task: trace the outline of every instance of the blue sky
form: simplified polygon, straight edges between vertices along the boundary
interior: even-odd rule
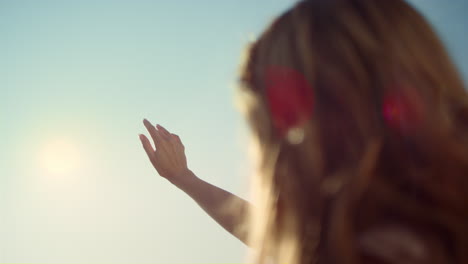
[[[211,0],[194,1],[126,0],[55,0],[0,0],[0,263],[243,263],[246,248],[217,225],[183,193],[158,176],[147,160],[138,140],[138,134],[144,132],[141,120],[145,117],[180,135],[185,144],[190,168],[201,178],[243,196],[247,194],[248,163],[246,157],[245,126],[241,115],[235,110],[233,96],[240,55],[248,40],[261,31],[270,20],[295,1],[289,0],[258,0],[217,1]],[[468,75],[468,38],[466,33],[468,4],[465,0],[413,0],[414,4],[425,13],[440,33],[466,80]],[[52,171],[64,153],[74,157],[69,168],[59,173]],[[52,152],[52,161],[45,162],[42,158]],[[66,142],[67,150],[57,146],[56,142]]]

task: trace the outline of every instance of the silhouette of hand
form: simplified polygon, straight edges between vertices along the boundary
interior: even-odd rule
[[[181,180],[188,175],[190,175],[190,171],[187,166],[187,162],[185,154],[185,149],[178,135],[172,134],[160,125],[154,127],[146,118],[143,122],[154,142],[155,150],[153,147],[149,139],[145,135],[141,134],[140,137],[143,147],[147,154],[152,164],[159,174],[161,176],[172,182]]]

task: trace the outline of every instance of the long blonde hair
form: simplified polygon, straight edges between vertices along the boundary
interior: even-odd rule
[[[251,213],[250,240],[258,250],[257,263],[266,263],[270,257],[279,263],[362,263],[363,255],[356,245],[360,233],[390,217],[418,230],[423,238],[434,237],[441,240],[445,253],[432,252],[433,258],[426,263],[441,263],[446,259],[459,264],[468,263],[468,126],[468,99],[463,83],[439,39],[422,16],[403,0],[309,0],[300,2],[275,20],[271,25],[250,48],[241,76],[244,108],[259,152],[258,172],[254,180],[258,204]],[[291,68],[303,74],[314,90],[313,116],[302,127],[304,139],[300,144],[292,144],[275,129],[269,109],[265,89],[264,71],[271,65],[279,65]],[[398,82],[404,82],[406,86],[420,94],[424,101],[426,122],[410,135],[403,136],[390,129],[382,116],[382,101],[385,94]]]

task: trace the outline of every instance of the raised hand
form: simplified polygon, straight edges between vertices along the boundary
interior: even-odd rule
[[[200,206],[204,210],[225,229],[245,243],[246,243],[246,236],[245,221],[247,213],[250,209],[250,204],[246,201],[222,189],[208,183],[200,179],[192,172],[187,167],[187,161],[184,151],[184,147],[178,136],[170,133],[166,129],[159,125],[155,127],[145,119],[144,124],[154,142],[155,147],[154,149],[149,139],[145,135],[140,135],[140,139],[147,154],[151,162],[159,174],[168,180],[195,200]],[[226,207],[227,203],[231,206]]]
[[[153,140],[155,148],[154,149],[149,139],[145,135],[141,134],[140,137],[143,147],[147,154],[153,166],[161,176],[172,182],[181,180],[185,177],[189,177],[191,173],[187,166],[187,162],[185,154],[185,149],[178,135],[172,134],[160,125],[154,126],[146,119],[143,122]]]

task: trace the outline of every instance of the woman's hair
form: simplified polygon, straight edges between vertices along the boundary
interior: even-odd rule
[[[387,225],[396,225],[398,230],[409,230],[422,242],[424,254],[417,254],[424,263],[468,263],[468,99],[463,83],[442,44],[431,27],[420,14],[403,0],[308,0],[299,2],[291,9],[276,19],[257,41],[251,45],[241,75],[241,89],[242,100],[258,151],[258,175],[254,176],[255,210],[251,211],[250,240],[258,251],[257,263],[264,263],[271,259],[278,263],[382,263],[391,263],[392,257],[380,258],[382,253],[372,253],[372,246],[365,243],[366,234]],[[287,68],[305,77],[313,94],[313,103],[309,107],[308,120],[299,125],[300,140],[292,140],[289,134],[281,133],[275,124],[264,73],[273,67]],[[409,119],[408,129],[401,129],[392,125],[386,115],[387,101],[393,94],[410,94],[417,98],[420,119]]]

